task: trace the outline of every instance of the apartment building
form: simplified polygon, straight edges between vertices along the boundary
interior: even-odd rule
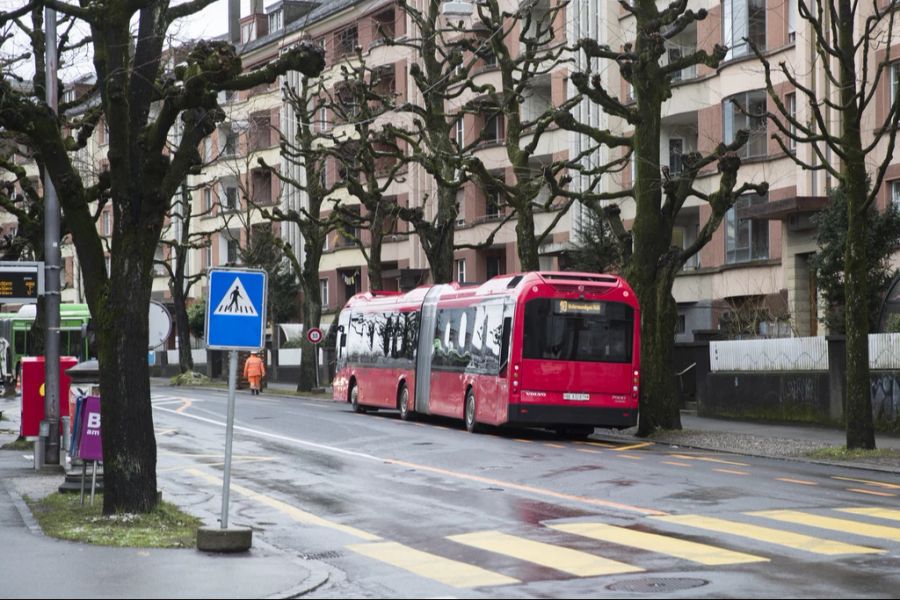
[[[771,62],[811,66],[797,69],[806,85],[831,97],[834,92],[818,68],[809,26],[797,16],[796,0],[691,0],[690,9],[706,9],[709,15],[666,43],[672,60],[697,48],[711,50],[717,42],[730,47],[727,57],[716,70],[703,66],[680,72],[664,111],[660,162],[675,174],[682,168],[682,156],[691,151],[711,152],[720,141],[730,141],[739,129],[750,129],[750,142],[742,149],[741,180],[770,183],[766,197],[742,197],[710,242],[676,279],[674,293],[679,308],[678,340],[691,340],[695,330],[723,329],[731,333],[766,335],[822,335],[815,278],[810,262],[816,251],[814,215],[827,204],[826,192],[834,183],[822,172],[802,170],[771,138],[776,126],[734,108],[734,99],[751,113],[777,109],[766,93],[763,72],[745,37],[763,49]],[[221,98],[228,118],[200,149],[206,165],[202,174],[189,178],[187,187],[192,201],[191,231],[208,239],[209,245],[191,252],[189,271],[198,274],[210,267],[235,263],[252,227],[268,226],[248,202],[293,209],[303,206],[304,196],[258,166],[258,158],[290,175],[298,175],[279,154],[280,133],[290,136],[296,121],[280,87],[297,82],[291,73],[275,84]],[[399,103],[420,99],[408,71],[416,58],[408,47],[383,43],[388,36],[401,40],[417,35],[410,20],[392,0],[283,0],[268,4],[255,0],[231,34],[247,69],[262,65],[301,39],[317,41],[326,51],[326,76],[338,82],[340,66],[362,48],[369,66],[386,74],[385,93],[395,94]],[[364,255],[338,231],[328,238],[319,274],[326,325],[351,295],[370,287]],[[614,0],[573,0],[559,19],[559,30],[569,41],[588,36],[616,48],[633,38],[634,19]],[[401,289],[426,281],[428,264],[417,237],[403,221],[393,225],[383,249],[384,288]],[[501,228],[490,247],[455,251],[454,274],[458,281],[481,281],[498,274],[519,270],[513,221]],[[474,183],[467,183],[460,194],[456,241],[461,245],[482,243],[508,210]],[[455,126],[460,142],[486,137],[474,151],[490,170],[513,177],[505,151],[504,116],[469,114]],[[524,111],[534,113],[574,96],[570,71],[585,68],[583,56],[575,56],[534,83]],[[559,221],[541,248],[541,269],[562,269],[587,209],[577,204]],[[404,205],[434,210],[435,182],[420,168],[411,164],[387,193]],[[579,155],[589,144],[583,137],[555,128],[543,137],[533,165],[536,170],[553,159]],[[694,199],[679,213],[673,244],[690,245],[712,211],[704,202]],[[866,133],[874,136],[875,123],[889,108],[900,83],[900,61],[882,84]],[[627,133],[627,127],[586,100],[572,110],[577,121]],[[900,160],[891,166],[879,198],[880,206],[900,201]],[[470,74],[474,82],[500,85],[500,74],[488,55],[478,59]],[[801,120],[809,117],[803,99],[786,81],[778,80],[776,91]],[[614,65],[599,69],[607,86],[629,102],[631,92]],[[271,227],[301,253],[303,242],[294,226],[276,223]],[[608,177],[603,189],[614,190],[631,185],[634,168]],[[715,172],[706,172],[696,184],[707,193],[719,182]],[[803,144],[788,149],[813,165],[818,158]],[[544,230],[557,215],[553,211],[537,213],[536,230]],[[341,126],[327,111],[317,117],[323,130]],[[153,294],[160,299],[168,298],[167,281],[159,276]],[[620,203],[625,221],[635,217],[632,201]],[[325,175],[330,183],[340,179],[339,168],[332,162]],[[535,10],[545,10],[553,0],[524,0]],[[94,152],[103,155],[103,130],[98,127]],[[340,192],[334,198],[350,208],[359,203]],[[180,235],[177,217],[164,235]],[[102,215],[97,227],[110,232],[107,216]],[[583,160],[601,164],[608,156],[592,156]],[[516,8],[521,0],[503,0],[506,8]],[[206,290],[201,284],[191,294],[202,298]],[[900,57],[900,44],[891,51]]]

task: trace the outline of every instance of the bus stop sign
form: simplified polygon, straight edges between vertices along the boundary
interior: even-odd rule
[[[258,350],[263,348],[265,344],[267,273],[261,270],[216,268],[209,271],[209,288],[207,300],[206,323],[206,339],[208,348],[222,350]]]

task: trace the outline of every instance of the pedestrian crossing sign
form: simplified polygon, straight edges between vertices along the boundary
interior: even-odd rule
[[[206,348],[225,350],[257,350],[263,348],[265,343],[267,272],[260,270],[250,269],[216,268],[209,271],[206,324]]]

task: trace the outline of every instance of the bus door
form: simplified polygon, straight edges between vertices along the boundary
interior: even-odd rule
[[[437,306],[439,298],[444,289],[450,287],[445,285],[435,285],[427,293],[422,304],[416,360],[415,407],[416,412],[430,414],[429,404],[430,400],[431,368],[432,353],[434,349],[433,334],[436,322]]]

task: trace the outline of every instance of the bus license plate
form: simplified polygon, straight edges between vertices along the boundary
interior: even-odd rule
[[[590,395],[586,393],[564,393],[563,396],[564,400],[582,401],[586,401],[590,400]]]

